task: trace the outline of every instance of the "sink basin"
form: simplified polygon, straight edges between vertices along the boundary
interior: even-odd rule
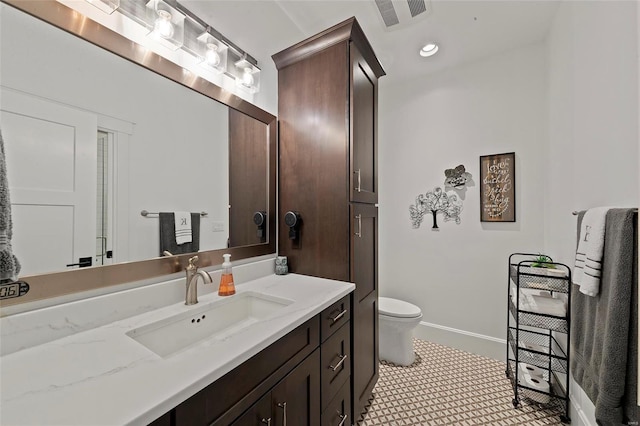
[[[160,320],[132,330],[126,333],[130,337],[162,357],[166,357],[210,339],[222,340],[262,320],[266,319],[294,301],[255,292],[244,292],[229,297],[204,304],[195,309]]]

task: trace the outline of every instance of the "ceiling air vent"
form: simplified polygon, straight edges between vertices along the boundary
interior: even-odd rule
[[[426,5],[424,0],[407,0],[410,12],[412,17],[416,17],[418,15],[424,12],[426,12]]]
[[[385,25],[388,27],[390,27],[399,23],[399,20],[397,15],[393,4],[391,0],[374,0],[377,6]]]
[[[374,0],[385,27],[389,30],[393,30],[405,27],[429,15],[430,7],[430,0]]]

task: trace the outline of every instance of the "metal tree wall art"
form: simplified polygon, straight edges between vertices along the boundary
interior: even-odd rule
[[[416,204],[409,207],[410,214],[413,228],[419,228],[424,216],[427,212],[431,212],[433,219],[433,224],[432,229],[438,229],[437,218],[437,213],[442,213],[445,221],[455,221],[457,225],[461,223],[460,215],[462,208],[462,204],[456,194],[448,194],[439,187],[435,187],[433,191],[428,192],[424,194],[419,194],[416,200]]]

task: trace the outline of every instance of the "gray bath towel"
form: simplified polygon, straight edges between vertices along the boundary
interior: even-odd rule
[[[12,240],[12,228],[11,205],[9,191],[4,144],[1,131],[0,129],[0,282],[13,281],[17,278],[21,268],[18,260],[12,251],[11,238]]]
[[[164,251],[168,251],[174,255],[190,253],[199,251],[200,219],[200,213],[191,213],[192,240],[191,242],[178,245],[176,242],[175,227],[175,220],[174,213],[170,212],[159,212],[159,219],[160,252],[160,256],[163,256]]]
[[[637,424],[637,386],[638,317],[637,270],[638,249],[637,240],[637,213],[631,209],[612,209],[607,212],[601,286],[599,295],[593,297],[582,294],[574,284],[572,291],[571,314],[571,371],[574,378],[594,403],[596,420],[601,425],[618,425]],[[578,216],[578,229],[580,229],[583,213]]]

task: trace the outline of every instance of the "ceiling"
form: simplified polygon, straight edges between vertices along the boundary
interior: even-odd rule
[[[499,1],[475,0],[468,1],[450,0],[427,0],[427,12],[409,21],[402,21],[401,12],[407,8],[405,0],[392,0],[401,20],[397,29],[388,30],[384,25],[373,0],[181,0],[184,5],[257,59],[261,68],[272,68],[271,55],[354,15],[367,36],[390,79],[412,79],[528,44],[543,40],[548,32],[558,5],[558,1],[511,0]],[[438,54],[430,58],[423,58],[418,55],[419,48],[431,40],[437,41],[440,46]]]

